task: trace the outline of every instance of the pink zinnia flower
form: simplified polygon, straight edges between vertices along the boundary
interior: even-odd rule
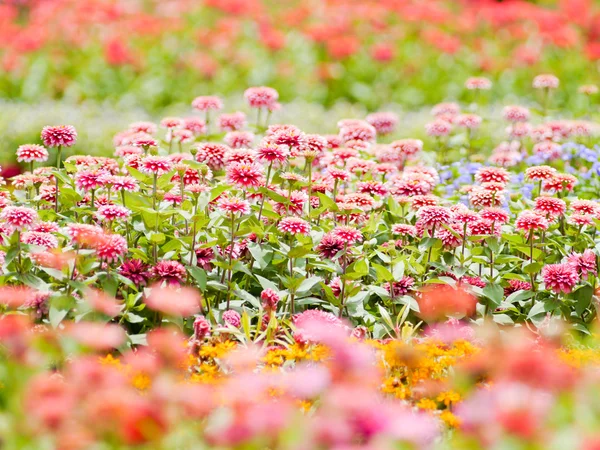
[[[15,229],[21,230],[29,227],[36,221],[38,216],[36,211],[30,208],[14,206],[6,206],[0,214],[0,218],[4,220],[9,226]]]
[[[549,74],[542,74],[535,77],[533,81],[532,86],[537,89],[554,89],[558,88],[559,84],[559,80],[556,76]]]
[[[594,215],[584,214],[573,214],[568,218],[568,223],[578,226],[589,226],[594,225]]]
[[[398,123],[399,119],[396,113],[390,112],[378,112],[370,114],[366,117],[366,121],[375,128],[377,133],[383,135],[388,134],[394,131]]]
[[[279,96],[277,91],[272,88],[263,86],[261,87],[253,87],[249,88],[244,92],[244,96],[246,100],[251,108],[259,108],[268,107],[277,102]]]
[[[122,206],[118,205],[105,205],[99,207],[95,215],[101,220],[107,221],[120,220],[124,220],[128,218],[131,214],[130,210]]]
[[[31,226],[31,231],[39,232],[50,233],[58,232],[60,228],[58,224],[54,222],[37,222]]]
[[[437,119],[433,122],[429,123],[425,125],[426,132],[428,136],[437,137],[444,137],[449,135],[452,129],[452,125],[447,121],[443,119]]]
[[[532,231],[541,230],[546,230],[548,227],[548,222],[546,218],[532,211],[522,211],[517,218],[515,223],[515,227],[519,230],[528,232]]]
[[[247,148],[251,147],[255,136],[252,132],[246,131],[231,131],[226,134],[223,140],[226,144],[235,149],[240,148]]]
[[[104,171],[92,170],[82,170],[76,173],[75,178],[75,182],[78,189],[85,191],[89,191],[97,189],[103,185],[102,181],[103,177],[106,173]]]
[[[332,259],[336,257],[336,255],[344,249],[344,242],[337,236],[330,232],[324,235],[321,240],[316,249],[323,258]]]
[[[207,129],[205,121],[197,117],[189,117],[183,119],[183,125],[184,129],[189,131],[193,133],[193,135],[197,136],[202,135],[206,133]]]
[[[360,121],[355,123],[341,127],[339,134],[340,138],[343,142],[347,142],[352,140],[367,141],[375,141],[377,133],[376,128],[364,121]]]
[[[393,297],[400,296],[408,294],[412,289],[415,283],[414,279],[408,276],[403,276],[399,281],[395,281],[390,284],[389,282],[385,283],[383,286],[392,298]]]
[[[242,112],[238,111],[230,114],[223,114],[218,117],[218,125],[221,131],[236,131],[242,129],[246,124],[246,115]]]
[[[173,163],[168,157],[162,156],[157,156],[151,155],[143,158],[140,167],[140,171],[149,175],[156,175],[160,176],[171,171],[173,167]]]
[[[565,293],[570,293],[579,280],[579,277],[575,268],[570,264],[564,263],[562,264],[550,264],[543,267],[542,272],[542,277],[547,289],[550,289],[556,293],[564,292]]]
[[[211,327],[209,321],[203,316],[197,316],[194,321],[193,325],[194,333],[194,339],[198,341],[202,341],[210,332]]]
[[[16,152],[18,162],[45,162],[48,158],[49,154],[45,147],[35,144],[28,144],[19,146]]]
[[[237,163],[230,163],[226,169],[227,181],[232,184],[240,188],[259,187],[264,183],[264,177],[262,173],[262,167],[257,164]]]
[[[405,158],[413,156],[421,151],[423,147],[423,141],[416,139],[402,139],[394,141],[390,144],[390,148],[397,152],[400,157]]]
[[[332,235],[336,237],[346,245],[352,245],[362,240],[363,237],[361,232],[354,228],[347,226],[336,226],[331,232]]]
[[[547,180],[551,179],[557,172],[555,168],[548,166],[533,166],[535,167],[530,167],[525,170],[525,176],[526,178],[534,181]]]
[[[103,234],[103,229],[95,225],[86,224],[80,223],[71,223],[66,226],[66,233],[71,239],[71,244],[78,245],[82,245],[86,244],[95,239]]]
[[[513,293],[520,290],[531,290],[531,284],[528,282],[513,279],[509,280],[508,281],[509,286],[505,288],[504,289],[504,296],[508,296]]]
[[[327,168],[327,173],[332,179],[340,181],[346,181],[350,179],[350,174],[348,171],[331,166]]]
[[[293,235],[300,234],[308,234],[311,230],[309,223],[302,219],[295,217],[286,217],[281,220],[278,225],[278,230],[284,233],[288,233]]]
[[[543,185],[544,190],[553,190],[557,192],[564,191],[572,191],[574,187],[578,180],[575,176],[568,174],[562,174],[556,174],[551,178],[546,180]]]
[[[225,164],[225,155],[230,149],[227,145],[216,143],[202,143],[194,146],[194,150],[197,152],[195,157],[198,162],[204,163],[209,166],[210,169],[215,170],[219,170],[223,168]]]
[[[482,167],[478,169],[475,175],[476,180],[482,183],[493,182],[505,184],[510,180],[510,176],[509,172],[505,169],[500,167]]]
[[[237,311],[233,310],[228,310],[224,312],[223,311],[222,317],[223,323],[227,325],[230,325],[238,329],[241,325],[241,316]]]
[[[451,222],[452,216],[450,212],[447,208],[439,206],[425,206],[418,211],[417,215],[422,224],[427,228],[432,228],[441,225],[447,224]]]
[[[596,201],[588,200],[573,200],[570,205],[570,209],[574,211],[579,214],[589,214],[593,215],[597,214],[600,210],[600,205]]]
[[[21,236],[21,242],[26,244],[39,246],[45,249],[52,249],[58,247],[58,241],[56,237],[50,233],[42,232],[28,231],[30,232],[24,232]]]
[[[534,211],[538,213],[547,217],[555,217],[563,215],[566,209],[566,204],[563,200],[553,197],[541,196],[536,198],[535,202]]]
[[[150,293],[144,300],[147,306],[152,309],[172,316],[188,317],[193,315],[200,311],[201,297],[197,290],[187,287],[169,286],[161,286],[156,284],[151,287]]]
[[[267,288],[261,292],[261,296],[262,304],[263,308],[268,311],[275,310],[280,300],[280,297],[277,292],[272,289]]]
[[[596,256],[594,252],[590,249],[586,249],[582,254],[577,253],[573,253],[567,258],[567,263],[570,264],[583,279],[587,279],[589,274],[597,275],[597,271]]]
[[[134,192],[139,190],[139,186],[138,182],[135,178],[128,176],[116,176],[111,179],[111,183],[114,190],[119,191],[123,190],[125,191]]]
[[[414,237],[417,235],[417,231],[415,227],[413,225],[405,224],[396,224],[392,225],[392,233],[397,235]]]
[[[387,195],[388,191],[387,187],[381,182],[373,180],[366,180],[368,181],[358,182],[357,185],[357,191],[360,193],[365,193],[382,197]]]
[[[231,163],[242,163],[251,164],[255,162],[256,158],[256,154],[253,150],[246,148],[240,148],[236,149],[232,149],[227,152],[225,156],[225,160],[227,165]]]
[[[489,207],[491,208],[485,208],[480,212],[480,216],[484,219],[493,222],[497,223],[504,224],[508,222],[510,217],[508,212],[500,208],[495,208]]]
[[[444,103],[435,104],[430,113],[435,117],[444,116],[446,117],[459,115],[460,111],[460,107],[457,103],[449,102]]]
[[[152,135],[157,132],[157,127],[155,123],[146,121],[139,121],[130,124],[128,128],[133,132],[138,133],[144,133]]]
[[[118,269],[119,274],[127,278],[131,281],[138,286],[145,286],[150,278],[150,275],[148,271],[148,266],[142,261],[137,259],[133,259],[124,262]]]
[[[102,260],[109,262],[115,261],[120,257],[126,254],[128,249],[126,239],[122,236],[115,234],[102,234],[97,236],[97,239],[90,244],[96,251],[96,255]]]
[[[465,83],[465,88],[471,90],[489,90],[492,86],[492,82],[488,78],[482,77],[469,77]]]
[[[503,113],[504,119],[510,122],[525,122],[529,120],[530,114],[529,110],[527,108],[515,105],[513,105],[504,107]]]
[[[219,201],[218,205],[220,210],[228,214],[237,214],[244,215],[250,213],[250,206],[248,202],[244,200],[235,197],[231,198],[225,197]]]
[[[161,282],[163,281],[170,285],[179,285],[184,283],[187,277],[187,273],[185,267],[180,263],[176,261],[159,261],[155,266],[150,269],[151,277]]]
[[[198,111],[219,110],[223,108],[223,104],[222,100],[218,97],[214,96],[200,96],[195,98],[192,102],[192,107]]]
[[[59,126],[48,126],[44,127],[41,133],[41,138],[45,146],[50,147],[56,147],[60,146],[69,147],[75,144],[77,137],[77,133],[74,127],[70,125],[61,125]]]
[[[497,207],[501,205],[504,191],[493,190],[480,187],[476,187],[469,192],[469,202],[475,207]]]
[[[482,123],[482,119],[480,116],[473,114],[460,114],[454,118],[453,123],[460,127],[468,129],[475,129],[479,127]]]
[[[286,161],[289,154],[289,151],[286,146],[280,145],[274,142],[270,141],[262,141],[258,146],[256,150],[258,160],[263,161],[269,163],[283,163]]]

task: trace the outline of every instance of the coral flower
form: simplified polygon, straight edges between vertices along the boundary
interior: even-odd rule
[[[59,126],[48,126],[44,127],[41,133],[41,138],[45,146],[50,147],[59,147],[57,146],[69,147],[75,144],[77,137],[77,133],[74,127],[70,125],[61,125]]]
[[[192,288],[185,287],[163,286],[156,284],[151,287],[150,293],[144,300],[148,307],[152,309],[172,316],[188,317],[193,315],[200,311],[201,297],[198,291]]]
[[[47,161],[49,154],[45,147],[35,144],[28,144],[19,146],[16,152],[18,162],[43,162]]]
[[[564,292],[565,293],[570,293],[579,280],[579,277],[575,267],[567,262],[562,264],[550,264],[543,267],[542,272],[542,277],[547,289],[550,289],[556,293]]]
[[[109,262],[113,262],[127,253],[127,242],[124,237],[116,234],[102,234],[97,236],[97,239],[91,242],[90,244],[96,251],[97,256],[102,260]]]
[[[482,77],[469,77],[465,82],[465,88],[471,90],[489,90],[492,86],[492,82],[488,78]]]

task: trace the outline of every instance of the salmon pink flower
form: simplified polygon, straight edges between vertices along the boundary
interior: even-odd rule
[[[452,125],[447,121],[443,119],[436,119],[434,122],[428,123],[425,127],[427,135],[434,137],[444,137],[449,135],[452,129]]]
[[[534,181],[547,180],[551,179],[557,172],[555,168],[548,166],[533,166],[535,167],[530,167],[525,170],[525,177],[530,180]]]
[[[201,301],[201,297],[198,291],[192,288],[171,286],[162,286],[155,284],[150,289],[150,293],[144,300],[147,306],[152,309],[172,316],[187,317],[194,315],[200,310]]]

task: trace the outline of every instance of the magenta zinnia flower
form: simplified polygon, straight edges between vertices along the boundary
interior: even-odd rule
[[[124,262],[118,269],[119,274],[127,278],[131,281],[138,286],[145,286],[150,278],[150,274],[148,272],[148,267],[145,263],[140,260],[136,259],[132,259]]]
[[[272,289],[267,288],[261,292],[261,296],[262,304],[263,308],[268,311],[275,310],[280,300],[280,296]]]
[[[323,236],[320,242],[317,246],[316,249],[323,258],[332,259],[336,257],[336,255],[344,249],[344,242],[337,236],[330,232]]]
[[[45,249],[58,248],[58,241],[56,237],[50,233],[42,232],[29,231],[22,234],[21,237],[21,242],[26,244],[39,246]]]
[[[48,126],[44,127],[41,133],[41,138],[45,146],[50,147],[56,147],[60,146],[69,147],[75,144],[77,137],[77,133],[74,127],[70,125],[61,125],[59,126]]]
[[[519,230],[524,231],[546,230],[548,227],[548,222],[546,218],[532,211],[523,211],[517,218],[515,223],[515,227]]]
[[[553,197],[541,196],[536,198],[535,202],[534,211],[539,214],[548,217],[555,217],[563,215],[566,209],[566,204],[563,200]]]
[[[579,280],[579,277],[575,268],[570,263],[565,263],[561,264],[549,264],[542,268],[542,277],[547,289],[550,289],[556,293],[564,292],[565,293],[570,293]]]
[[[105,205],[99,207],[95,215],[101,220],[107,221],[120,220],[124,220],[128,218],[131,214],[130,210],[122,206],[118,205]]]
[[[195,158],[199,162],[204,163],[209,166],[210,169],[215,170],[219,170],[223,168],[225,164],[225,155],[230,149],[229,147],[223,144],[215,143],[202,143],[194,146],[194,150],[197,151]]]

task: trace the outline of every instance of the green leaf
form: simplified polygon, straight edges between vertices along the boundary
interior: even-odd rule
[[[580,317],[586,309],[590,306],[592,298],[594,292],[593,288],[589,285],[585,285],[575,291],[572,296],[576,299],[575,307],[575,311]]]
[[[487,284],[482,292],[484,296],[491,300],[494,306],[499,306],[502,301],[504,296],[504,292],[502,286],[498,284]]]
[[[253,275],[256,277],[260,284],[263,289],[263,290],[268,289],[272,289],[278,293],[279,289],[277,285],[269,280],[259,275]]]
[[[512,293],[505,299],[506,303],[510,303],[510,304],[518,302],[529,299],[534,295],[534,292],[530,290],[519,290],[517,291]]]
[[[198,284],[198,286],[202,292],[206,290],[207,282],[207,277],[206,272],[202,269],[198,267],[194,266],[188,266],[187,269],[190,274]]]
[[[310,291],[314,286],[322,281],[322,278],[318,276],[312,276],[308,278],[304,279],[298,288],[296,293],[302,293]]]

